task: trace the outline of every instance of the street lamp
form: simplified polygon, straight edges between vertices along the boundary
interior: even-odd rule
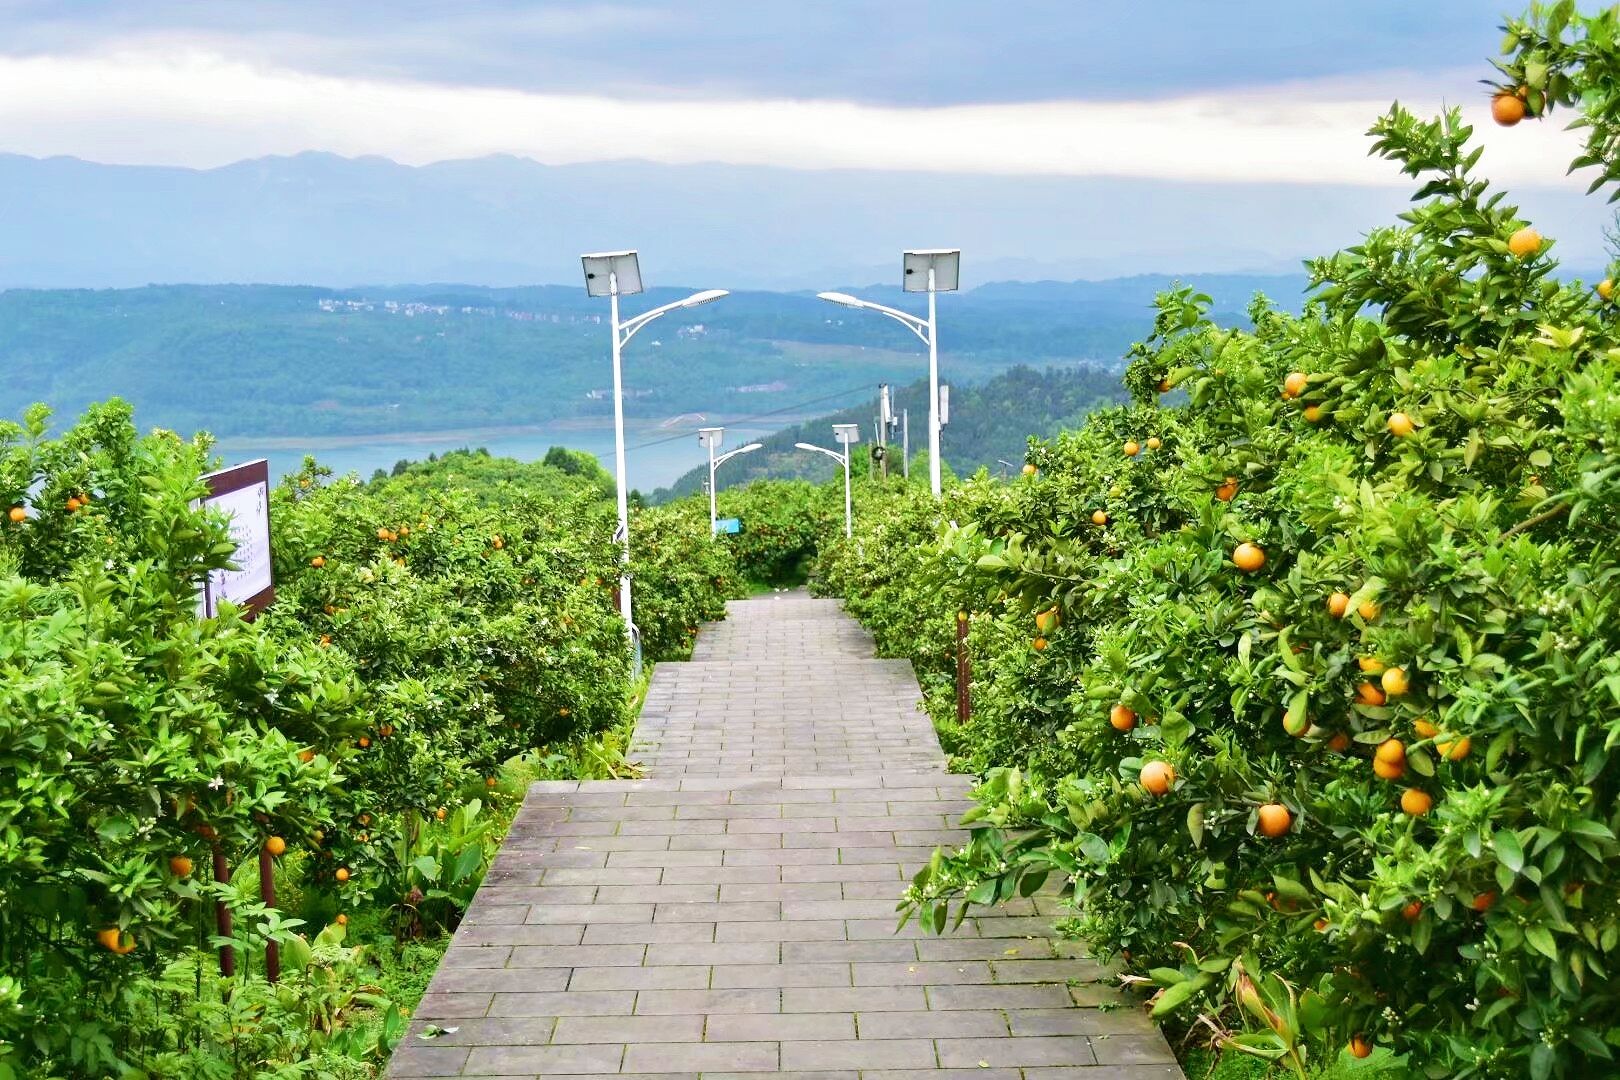
[[[926,292],[928,296],[928,316],[925,320],[909,313],[839,292],[822,292],[817,295],[821,299],[849,307],[874,311],[901,323],[919,337],[929,348],[929,418],[930,480],[932,493],[937,499],[941,493],[940,433],[940,391],[938,375],[936,292],[958,290],[960,254],[959,249],[925,249],[904,252],[902,284],[905,292]]]
[[[748,444],[716,457],[715,452],[721,444],[724,429],[720,427],[698,429],[699,442],[707,448],[709,461],[709,494],[711,529],[711,538],[717,534],[717,495],[715,474],[717,466],[733,457],[760,449],[764,444],[756,442]]]
[[[706,290],[635,316],[621,324],[619,314],[619,297],[643,292],[637,252],[632,251],[583,254],[582,259],[588,296],[610,298],[617,504],[618,522],[615,538],[621,546],[619,609],[629,635],[634,636],[629,569],[629,531],[626,475],[621,356],[623,347],[643,326],[670,312],[711,302],[727,295],[727,290]]]
[[[859,429],[857,424],[833,424],[834,438],[844,447],[844,452],[840,453],[812,444],[800,442],[795,444],[796,449],[816,452],[831,457],[841,465],[844,475],[845,514],[846,520],[846,538],[852,536],[852,509],[850,467],[851,445],[859,441]]]

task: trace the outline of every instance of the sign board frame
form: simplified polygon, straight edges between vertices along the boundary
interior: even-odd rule
[[[715,521],[715,534],[739,534],[741,531],[741,522],[739,518],[731,517],[733,518],[720,518]]]
[[[201,478],[209,493],[200,500],[201,506],[223,509],[232,504],[254,508],[255,515],[263,514],[256,539],[262,551],[253,564],[234,571],[213,571],[205,579],[201,600],[201,612],[204,617],[214,617],[221,600],[236,604],[243,610],[244,618],[250,621],[274,602],[275,594],[271,565],[269,502],[270,477],[268,460],[260,459],[205,475]],[[243,545],[242,534],[235,526],[237,515],[232,513],[232,535],[240,552]],[[254,590],[245,594],[233,594],[238,587]]]

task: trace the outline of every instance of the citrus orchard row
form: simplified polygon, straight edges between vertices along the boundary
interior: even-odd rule
[[[1208,299],[1185,287],[1161,295],[1152,335],[1133,350],[1125,379],[1137,402],[1031,448],[1022,477],[1007,485],[979,477],[948,491],[943,509],[915,496],[872,497],[857,513],[857,536],[823,551],[818,586],[846,598],[889,652],[916,660],[943,737],[964,765],[984,773],[971,844],[935,858],[908,894],[912,911],[938,930],[967,909],[1058,883],[1075,902],[1068,928],[1151,992],[1156,1015],[1206,1018],[1222,1045],[1305,1071],[1342,1054],[1361,1059],[1385,1046],[1419,1076],[1605,1076],[1620,1045],[1620,881],[1613,872],[1620,818],[1620,593],[1620,334],[1608,279],[1595,288],[1556,275],[1551,242],[1474,175],[1470,131],[1455,111],[1425,122],[1396,107],[1373,127],[1376,148],[1424,185],[1402,221],[1310,265],[1311,295],[1297,316],[1257,298],[1245,330],[1211,324]],[[1504,75],[1534,116],[1579,106],[1589,141],[1581,163],[1616,179],[1620,94],[1604,75],[1620,66],[1620,13],[1580,18],[1560,3],[1512,24]],[[975,677],[971,722],[958,726],[949,693],[958,619],[966,624]]]
[[[230,1068],[243,1055],[267,1068],[325,1048],[341,1058],[379,1055],[387,1047],[340,1031],[342,1012],[367,997],[363,951],[341,945],[346,926],[382,950],[452,927],[475,891],[500,825],[519,794],[501,781],[521,754],[531,775],[595,752],[590,737],[627,724],[632,692],[629,649],[608,583],[618,577],[612,510],[597,479],[535,465],[515,482],[488,459],[459,454],[372,484],[332,479],[312,463],[271,492],[276,603],[253,623],[229,605],[216,618],[198,618],[198,587],[235,552],[222,519],[195,506],[209,459],[207,439],[136,433],[127,405],[100,405],[55,437],[43,407],[0,430],[0,615],[0,1074],[196,1076]],[[649,659],[688,650],[696,623],[718,615],[736,574],[727,548],[709,543],[701,509],[638,511],[637,598]],[[280,942],[287,980],[272,993],[263,981],[264,946]],[[279,910],[258,903],[260,852],[270,857]],[[230,943],[238,975],[219,980],[212,946]],[[216,940],[216,902],[236,915],[230,937]],[[236,1008],[227,1046],[210,1031]]]

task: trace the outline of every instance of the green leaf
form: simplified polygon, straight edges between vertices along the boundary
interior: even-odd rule
[[[1550,959],[1556,960],[1558,956],[1557,946],[1554,938],[1550,930],[1543,926],[1532,926],[1525,929],[1525,939],[1532,947]]]
[[[1503,829],[1493,833],[1491,842],[1500,864],[1514,874],[1520,873],[1524,864],[1524,853],[1517,836],[1511,830]]]

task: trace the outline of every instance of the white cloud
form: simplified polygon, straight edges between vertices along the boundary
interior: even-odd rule
[[[714,162],[813,169],[842,168],[1017,175],[1113,176],[1195,181],[1254,181],[1411,186],[1389,163],[1367,157],[1366,127],[1389,103],[1380,91],[1344,82],[1277,86],[1236,93],[1132,102],[1074,101],[908,108],[819,100],[657,100],[615,97],[612,85],[573,95],[318,75],[242,62],[213,51],[172,46],[92,55],[0,57],[0,150],[37,155],[68,154],[106,162],[210,167],[249,157],[317,149],[349,155],[376,154],[411,164],[505,152],[555,164],[634,158],[666,163]],[[1527,123],[1508,131],[1493,127],[1483,95],[1469,99],[1465,113],[1488,145],[1481,169],[1495,181],[1523,186],[1580,186],[1562,175],[1577,143],[1556,124]],[[1425,114],[1443,103],[1418,96],[1407,103]]]

